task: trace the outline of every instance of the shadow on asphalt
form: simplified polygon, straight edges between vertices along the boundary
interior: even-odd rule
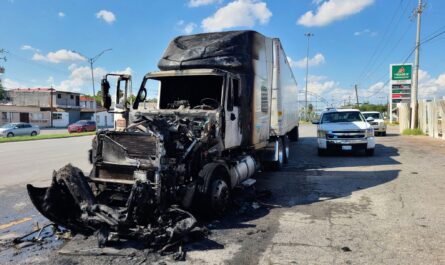
[[[397,178],[399,174],[400,170],[391,166],[396,166],[401,163],[393,158],[399,156],[398,149],[391,146],[387,146],[382,144],[376,144],[375,156],[367,156],[363,153],[332,153],[327,156],[321,157],[317,156],[316,137],[305,137],[298,142],[292,144],[291,148],[292,152],[290,162],[285,166],[281,172],[268,172],[262,173],[257,176],[258,183],[256,188],[263,189],[271,189],[273,196],[268,202],[279,207],[290,207],[350,196],[354,192],[359,190],[372,188],[389,182]],[[386,166],[380,171],[377,166]],[[357,166],[357,170],[353,169]]]
[[[390,168],[401,163],[393,158],[400,155],[396,148],[377,143],[374,156],[366,156],[360,153],[339,153],[324,157],[317,156],[316,137],[304,137],[298,142],[291,144],[291,157],[288,164],[279,172],[261,172],[255,176],[257,182],[254,190],[234,192],[234,204],[231,211],[225,216],[208,224],[211,230],[236,229],[250,229],[256,226],[247,222],[261,218],[269,214],[272,208],[284,208],[315,203],[328,200],[350,196],[355,191],[372,188],[390,182],[398,177],[400,170]],[[362,167],[386,166],[384,170],[379,170],[375,168],[364,168]],[[262,191],[269,191],[272,196],[257,196],[265,193]],[[255,209],[251,207],[258,202],[262,207]],[[341,170],[338,169],[347,167],[347,169]]]

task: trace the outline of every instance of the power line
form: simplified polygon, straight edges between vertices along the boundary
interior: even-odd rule
[[[372,54],[370,58],[366,64],[363,70],[357,79],[356,83],[360,83],[360,81],[365,77],[365,73],[369,70],[368,69],[372,68],[376,60],[380,58],[381,54],[376,57],[380,50],[382,53],[384,49],[385,49],[389,42],[389,38],[391,37],[393,32],[397,29],[400,21],[405,14],[407,10],[408,5],[401,9],[400,7],[402,7],[404,1],[402,0],[401,0],[396,8],[396,10],[387,26],[384,34],[383,37]],[[403,10],[399,17],[395,28],[392,27],[399,10]],[[391,29],[393,30],[388,30]]]
[[[428,35],[429,37],[428,38],[420,42],[420,46],[421,46],[435,39],[444,34],[445,34],[445,30],[444,30],[432,35],[434,34],[430,34]],[[413,47],[403,61],[402,65],[407,63],[407,62],[411,57],[417,48]],[[383,87],[372,94],[368,96],[364,97],[365,98],[369,98],[375,95],[381,91],[383,89],[384,89],[389,82],[390,81],[389,79],[384,83]],[[387,74],[386,72],[382,77],[377,80],[379,80],[383,79]],[[440,28],[445,28],[445,26],[444,26]],[[437,32],[437,31],[438,30],[434,31]]]

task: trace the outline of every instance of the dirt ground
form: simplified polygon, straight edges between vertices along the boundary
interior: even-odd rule
[[[445,173],[445,141],[432,139],[424,136],[408,137],[396,135],[396,128],[391,127],[387,137],[378,137],[375,156],[371,157],[350,154],[320,157],[316,153],[316,127],[309,125],[301,127],[299,142],[292,144],[290,161],[281,172],[266,172],[257,174],[256,191],[269,190],[273,195],[252,201],[241,199],[228,215],[222,219],[204,223],[212,233],[206,238],[184,246],[186,261],[179,264],[445,264],[445,258]],[[67,243],[54,244],[47,248],[26,250],[12,250],[4,246],[0,250],[0,263],[31,264],[175,264],[171,256],[159,256],[137,248],[122,249],[116,252],[109,250],[107,255],[95,252],[91,239],[77,238]],[[83,255],[59,254],[58,249],[83,251]],[[8,192],[0,191],[1,198],[8,198]],[[28,251],[28,255],[21,253]]]

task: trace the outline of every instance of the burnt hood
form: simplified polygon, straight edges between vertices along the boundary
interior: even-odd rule
[[[169,70],[179,70],[197,68],[215,68],[227,70],[233,70],[245,72],[252,68],[252,60],[258,58],[258,53],[259,47],[263,46],[266,38],[261,34],[255,31],[227,31],[229,32],[206,33],[193,35],[179,36],[172,40],[158,63],[159,69],[164,71]]]

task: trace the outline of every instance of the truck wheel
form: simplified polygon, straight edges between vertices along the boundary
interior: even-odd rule
[[[279,171],[282,169],[284,162],[284,156],[283,144],[282,140],[278,138],[277,140],[278,142],[278,160],[276,161],[272,161],[271,164],[271,169],[275,171]]]
[[[282,137],[283,147],[284,152],[283,155],[284,156],[283,159],[284,163],[287,164],[289,159],[290,151],[290,144],[289,139],[287,135],[286,135]]]
[[[373,156],[374,154],[374,150],[376,149],[373,148],[371,149],[366,149],[365,152],[366,156]]]
[[[326,156],[327,154],[327,150],[325,149],[318,148],[318,156]]]
[[[34,130],[31,134],[31,136],[36,136],[37,134],[36,130],[35,132]]]
[[[209,187],[208,196],[209,209],[212,216],[220,216],[224,214],[227,210],[230,200],[230,190],[228,185],[225,180],[220,177],[215,177]]]
[[[11,132],[7,134],[7,137],[14,137],[14,133]]]
[[[289,139],[291,142],[295,142],[299,140],[299,127],[297,126],[295,127],[288,133]]]

